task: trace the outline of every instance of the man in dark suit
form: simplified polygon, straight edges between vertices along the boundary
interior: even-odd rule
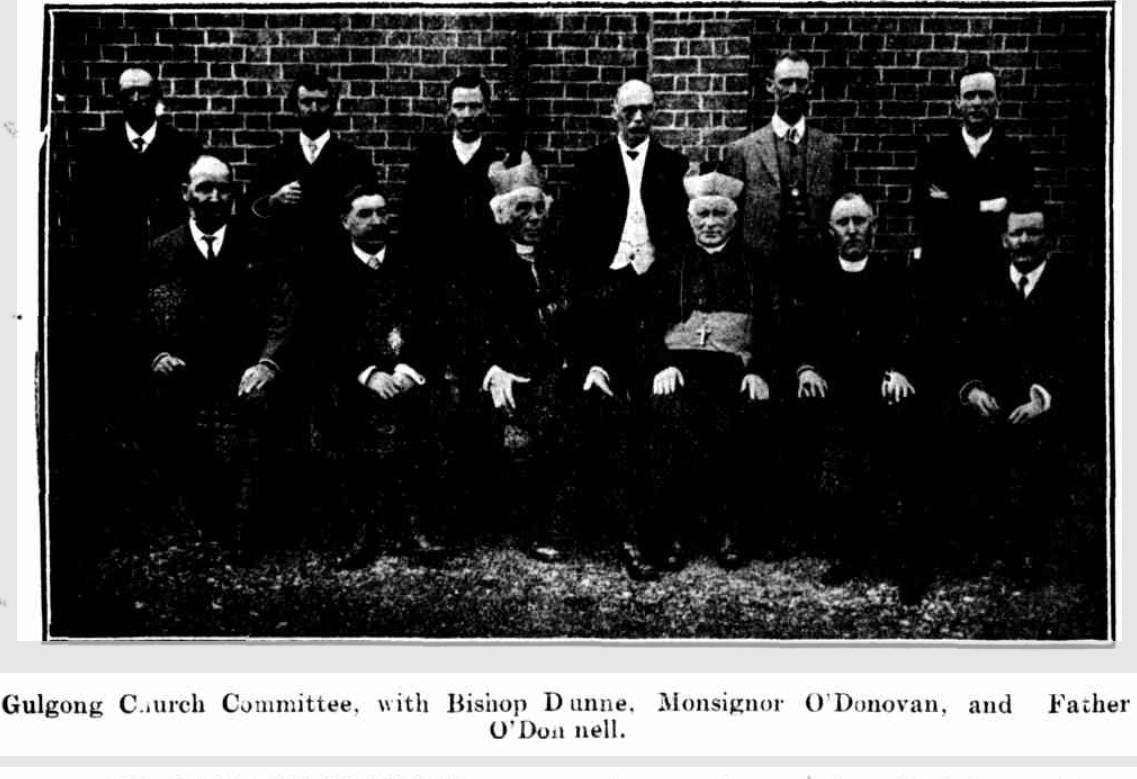
[[[743,181],[714,172],[684,179],[689,198],[688,217],[693,235],[667,272],[667,281],[662,290],[667,328],[652,350],[652,425],[650,454],[654,486],[652,507],[640,536],[671,543],[670,555],[683,546],[700,517],[705,517],[716,535],[717,557],[723,568],[734,569],[745,563],[744,535],[769,519],[769,486],[775,451],[767,422],[776,338],[774,296],[769,279],[760,277],[740,238],[732,239]]]
[[[689,166],[685,157],[650,138],[655,102],[652,87],[634,79],[620,86],[612,109],[618,137],[585,153],[577,163],[574,188],[565,227],[574,320],[580,365],[588,370],[584,382],[587,409],[581,418],[597,477],[610,482],[627,530],[620,552],[627,570],[634,579],[657,578],[657,568],[645,558],[635,537],[644,500],[643,418],[652,380],[644,352],[658,341],[661,322],[658,292],[664,273],[681,241],[687,240],[683,230],[687,198],[681,181]]]
[[[973,539],[987,537],[1012,568],[1029,576],[1038,572],[1037,565],[1051,538],[1052,523],[1065,498],[1063,490],[1068,483],[1062,448],[1073,424],[1091,412],[1081,391],[1079,376],[1094,375],[1094,367],[1086,364],[1085,286],[1074,268],[1048,258],[1046,216],[1040,202],[1009,202],[1002,244],[1006,259],[1002,273],[987,280],[976,297],[966,323],[958,359],[959,397],[963,405],[963,441],[959,451],[967,485],[976,498]]]
[[[289,93],[288,104],[299,116],[299,133],[287,135],[257,166],[250,191],[252,213],[257,217],[268,221],[274,239],[284,248],[326,245],[340,235],[338,204],[344,192],[358,184],[376,182],[370,155],[334,134],[331,128],[338,97],[337,88],[322,74],[306,71],[296,78]]]
[[[567,538],[564,496],[572,400],[579,395],[580,372],[569,367],[566,289],[562,272],[546,238],[551,197],[545,193],[541,175],[525,153],[520,164],[512,167],[495,162],[488,171],[496,193],[490,204],[501,232],[489,276],[491,293],[482,321],[484,325],[482,363],[487,366],[481,388],[490,395],[495,412],[495,433],[506,451],[504,498],[497,505],[525,519],[528,555],[543,562],[560,561]]]
[[[723,172],[745,182],[744,201],[741,208],[743,237],[759,262],[772,263],[779,276],[788,281],[792,280],[804,259],[814,254],[824,245],[830,205],[843,190],[845,163],[840,141],[834,136],[806,124],[812,78],[811,66],[800,53],[790,50],[778,54],[766,85],[767,92],[773,96],[775,110],[770,123],[730,145],[726,151]]]
[[[799,287],[787,327],[788,354],[796,368],[796,406],[791,431],[798,471],[808,479],[799,494],[804,505],[819,491],[824,499],[808,515],[827,521],[839,562],[828,571],[827,580],[838,582],[875,563],[898,577],[905,597],[920,590],[909,586],[914,565],[909,542],[926,530],[920,505],[925,492],[921,487],[921,397],[916,394],[917,373],[912,304],[902,268],[889,266],[882,257],[872,255],[875,215],[861,194],[849,193],[836,200],[830,214],[831,249],[808,265],[809,284]]]
[[[321,252],[320,265],[304,264],[304,324],[314,348],[313,383],[317,390],[317,425],[324,449],[340,472],[324,483],[324,491],[352,518],[356,530],[354,547],[338,561],[344,568],[370,564],[378,551],[381,525],[399,534],[405,551],[420,557],[436,557],[445,550],[423,530],[427,521],[421,483],[425,473],[432,472],[427,426],[428,406],[426,375],[432,373],[418,316],[422,309],[420,273],[413,256],[389,245],[387,199],[375,184],[360,184],[341,197],[343,238]]]
[[[189,169],[183,195],[191,218],[153,243],[147,257],[149,281],[142,319],[144,340],[152,377],[152,422],[148,429],[159,467],[203,526],[227,533],[235,528],[234,519],[253,513],[258,521],[242,529],[258,535],[243,541],[260,546],[270,518],[274,525],[283,521],[284,494],[279,469],[289,438],[286,368],[289,364],[295,306],[286,268],[278,257],[265,252],[265,244],[232,218],[233,185],[230,167],[215,156],[199,156]],[[217,453],[219,440],[230,432],[236,438],[229,456]]]

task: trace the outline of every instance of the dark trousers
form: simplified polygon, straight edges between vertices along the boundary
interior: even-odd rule
[[[776,446],[769,435],[771,411],[770,401],[752,401],[740,391],[744,371],[736,356],[695,354],[676,354],[675,362],[685,381],[672,395],[652,396],[650,403],[651,508],[640,535],[652,535],[655,545],[672,540],[691,540],[692,531],[705,519],[713,536],[730,535],[736,542],[755,539],[768,518],[770,497],[767,488]]]

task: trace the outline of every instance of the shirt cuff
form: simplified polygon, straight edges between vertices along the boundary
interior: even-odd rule
[[[276,373],[282,372],[279,365],[276,361],[266,357],[262,357],[258,362],[258,364],[266,366]]]
[[[803,372],[807,371],[811,371],[816,372],[816,368],[810,364],[804,364],[799,366],[797,370],[795,375],[799,377]]]
[[[163,351],[157,355],[152,359],[151,366],[151,370],[164,358],[172,355],[168,351]]]
[[[603,368],[599,366],[591,366],[589,370],[589,374],[596,372],[600,374],[606,382],[610,383],[610,376],[608,372]]]
[[[977,388],[982,389],[982,383],[978,380],[969,380],[961,388],[959,392],[959,399],[963,405],[969,404],[968,397],[971,390]]]
[[[369,380],[377,369],[376,365],[370,365],[357,375],[357,380],[361,386],[367,386]]]
[[[482,391],[488,391],[491,382],[495,374],[503,372],[501,368],[497,365],[492,365],[487,371],[481,384]]]
[[[406,376],[420,386],[424,385],[427,382],[423,376],[410,366],[404,363],[400,363],[395,366],[393,373],[397,375],[402,375]]]
[[[1032,400],[1041,399],[1042,411],[1047,411],[1051,408],[1052,398],[1050,393],[1041,384],[1032,384],[1030,388],[1030,392]]]
[[[265,195],[254,200],[250,209],[253,214],[260,218],[266,219],[271,217],[271,209],[269,206],[269,196]]]

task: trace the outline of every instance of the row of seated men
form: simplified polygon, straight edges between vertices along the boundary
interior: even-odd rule
[[[301,127],[259,166],[242,220],[234,217],[233,172],[218,156],[181,156],[179,225],[150,244],[133,267],[125,259],[112,286],[146,301],[136,340],[149,365],[157,418],[151,444],[184,494],[201,491],[201,477],[187,458],[201,410],[225,407],[241,418],[243,459],[256,474],[242,483],[254,492],[229,505],[257,505],[259,492],[278,498],[277,457],[313,405],[324,447],[344,453],[350,507],[360,518],[359,540],[344,564],[360,564],[375,554],[378,526],[402,516],[410,550],[435,557],[442,552],[439,494],[461,495],[491,446],[530,450],[509,494],[524,494],[532,524],[530,553],[549,561],[561,557],[565,459],[589,465],[587,484],[612,494],[612,519],[622,526],[621,560],[635,579],[683,566],[685,539],[704,516],[724,567],[737,567],[750,551],[741,542],[775,515],[791,510],[840,530],[843,568],[857,569],[869,556],[893,563],[894,574],[911,579],[915,538],[939,532],[927,502],[952,491],[945,477],[969,479],[981,512],[999,514],[1001,533],[1024,565],[1045,533],[1024,526],[1053,485],[1049,431],[1080,339],[1075,271],[1048,263],[1042,206],[998,181],[1007,165],[994,131],[994,75],[984,70],[963,75],[958,105],[965,121],[958,141],[983,182],[960,182],[948,149],[930,155],[920,197],[946,226],[926,246],[923,269],[914,275],[872,258],[873,206],[855,193],[843,194],[840,141],[806,125],[809,64],[793,51],[778,56],[768,83],[776,114],[768,125],[730,147],[721,171],[691,177],[684,157],[651,139],[654,95],[647,83],[627,81],[615,93],[616,136],[579,159],[559,236],[546,236],[551,206],[539,172],[527,154],[505,155],[483,133],[490,90],[479,76],[460,76],[447,89],[450,135],[423,143],[409,171],[398,243],[388,248],[386,197],[363,156],[329,130],[335,92],[324,78],[303,75],[292,88]],[[121,78],[123,138],[103,138],[85,155],[81,185],[114,177],[101,143],[128,147],[127,165],[144,166],[159,142],[177,145],[153,115],[158,90],[149,72],[129,68]],[[822,507],[813,501],[817,480],[848,469],[830,460],[837,451],[859,477],[843,479],[847,501]],[[102,216],[102,236],[110,232],[122,256],[129,232],[105,229],[159,201],[156,179],[136,194],[143,202]],[[987,443],[936,451],[946,413]],[[130,301],[99,297],[104,325],[121,326],[128,343]],[[1010,521],[1007,468],[1033,473]],[[884,496],[905,507],[891,531],[872,522]]]

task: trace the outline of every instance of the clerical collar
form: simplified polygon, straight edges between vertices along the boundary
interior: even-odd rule
[[[357,245],[353,241],[351,245],[353,252],[358,259],[366,265],[372,266],[372,258],[375,258],[376,262],[381,265],[385,259],[386,245],[376,253],[368,252],[362,249]]]
[[[838,259],[841,267],[844,272],[854,273],[858,273],[863,271],[867,264],[868,257],[866,256],[859,260],[855,261],[849,261],[839,256]]]
[[[479,150],[482,142],[481,136],[472,142],[465,142],[460,139],[456,131],[452,136],[452,145],[456,154],[463,165],[468,163]]]
[[[717,254],[723,251],[726,247],[730,239],[715,247],[708,247],[700,245],[700,247],[705,253],[710,254]]]
[[[772,118],[771,122],[773,131],[779,139],[784,140],[788,131],[792,126],[796,131],[799,140],[804,138],[805,130],[805,116],[800,117],[798,121],[792,125],[786,122],[779,114],[775,113]]]
[[[962,135],[966,145],[972,157],[977,157],[981,151],[983,147],[991,137],[993,133],[993,128],[988,130],[985,134],[976,138],[969,134],[965,128],[961,128]]]
[[[625,140],[621,135],[617,135],[617,140],[621,150],[622,154],[626,155],[630,151],[636,152],[638,158],[645,157],[650,141],[650,136],[635,147],[629,147]]]
[[[299,140],[302,150],[307,155],[308,151],[314,142],[316,148],[313,157],[313,161],[319,156],[327,142],[330,140],[331,134],[330,130],[325,130],[321,135],[314,139],[309,138],[302,130],[299,134]]]
[[[155,120],[145,132],[141,133],[136,132],[129,123],[124,123],[128,142],[136,146],[135,140],[139,138],[143,139],[143,149],[148,148],[154,140],[158,124]]]
[[[519,257],[529,262],[533,262],[535,256],[536,246],[523,244],[513,241],[513,245],[516,253]]]

